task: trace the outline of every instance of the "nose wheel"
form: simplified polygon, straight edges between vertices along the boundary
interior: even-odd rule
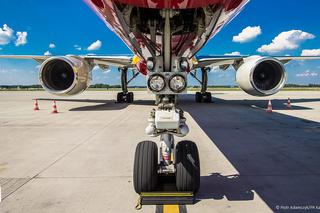
[[[133,183],[135,191],[139,194],[149,192],[161,191],[161,189],[171,189],[168,191],[187,192],[195,193],[199,190],[200,184],[200,165],[198,149],[195,143],[191,141],[182,141],[177,144],[175,150],[175,158],[172,162],[174,170],[173,171],[163,170],[163,164],[158,162],[158,148],[155,142],[149,141],[144,141],[137,144],[134,161]],[[167,177],[174,177],[175,182],[165,183],[160,179]]]
[[[135,191],[139,194],[142,192],[151,192],[155,190],[157,186],[158,172],[158,148],[156,144],[156,143],[149,141],[143,141],[138,144],[136,148],[134,163],[134,170],[133,179],[134,187]]]
[[[180,141],[176,146],[176,158],[175,162],[176,172],[176,187],[178,191],[189,191],[195,193],[199,190],[200,184],[200,165],[198,149],[195,143],[191,141]]]

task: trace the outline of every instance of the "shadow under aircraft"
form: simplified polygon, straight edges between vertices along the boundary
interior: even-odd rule
[[[186,95],[182,97],[181,106],[192,117],[238,172],[238,174],[224,176],[218,171],[212,171],[210,175],[201,177],[201,186],[196,198],[200,201],[206,199],[220,199],[225,198],[231,201],[252,200],[255,192],[273,211],[277,211],[277,206],[288,206],[293,205],[297,206],[314,205],[319,204],[320,178],[320,123],[278,113],[267,113],[259,108],[266,108],[267,100],[225,100],[214,98],[211,104],[195,104],[192,95]],[[274,109],[286,109],[285,100],[273,100]],[[293,99],[292,103],[313,102],[318,102],[320,99]],[[291,110],[310,110],[310,108],[296,106]]]

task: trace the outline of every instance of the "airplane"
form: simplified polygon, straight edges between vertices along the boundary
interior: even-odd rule
[[[154,137],[160,137],[159,149],[157,143],[150,141],[145,141],[138,143],[135,153],[133,179],[134,190],[138,193],[155,191],[160,175],[174,175],[177,191],[187,191],[196,193],[200,186],[200,165],[197,144],[191,141],[183,140],[175,144],[175,137],[183,138],[188,134],[189,130],[183,110],[178,107],[178,96],[187,92],[187,75],[193,76],[201,85],[201,90],[195,94],[195,101],[199,103],[211,103],[212,95],[207,91],[208,73],[212,67],[219,67],[222,71],[232,66],[236,71],[236,82],[243,91],[254,96],[269,96],[277,93],[284,87],[287,75],[284,65],[292,60],[320,59],[320,57],[304,57],[282,56],[278,57],[254,56],[197,56],[198,51],[225,26],[240,13],[249,0],[84,0],[105,23],[129,48],[133,52],[133,56],[118,56],[72,55],[60,56],[2,55],[0,58],[33,59],[41,64],[39,71],[39,80],[45,90],[53,94],[66,96],[79,94],[89,87],[92,77],[92,70],[96,65],[103,69],[107,69],[111,66],[117,67],[121,74],[121,87],[122,91],[117,94],[117,102],[133,103],[134,99],[134,94],[128,90],[128,85],[138,74],[146,76],[148,90],[154,94],[156,108],[150,112],[149,123],[145,130],[147,135]],[[133,77],[128,79],[128,70],[134,71]],[[201,72],[201,78],[197,78],[196,71]]]

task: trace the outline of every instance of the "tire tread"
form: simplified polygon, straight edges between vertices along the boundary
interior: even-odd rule
[[[148,141],[143,141],[138,144],[136,148],[134,163],[134,170],[133,179],[135,191],[139,194],[142,192],[148,192],[154,190],[157,184],[157,174],[158,154],[158,150],[157,146],[154,142]]]

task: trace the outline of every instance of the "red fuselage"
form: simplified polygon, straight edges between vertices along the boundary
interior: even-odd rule
[[[171,20],[171,26],[172,30],[171,37],[171,54],[178,57],[185,57],[190,59],[203,47],[208,40],[214,36],[234,17],[240,12],[243,7],[249,0],[85,0],[90,7],[100,16],[110,29],[116,33],[126,44],[131,50],[143,60],[162,53],[164,43],[163,30],[163,24],[161,21],[161,10],[170,9],[175,12]]]

